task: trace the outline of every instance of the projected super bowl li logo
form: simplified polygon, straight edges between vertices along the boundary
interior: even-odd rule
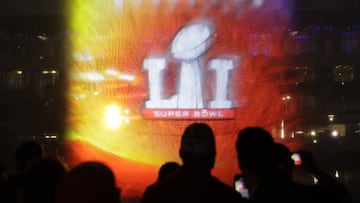
[[[207,64],[210,71],[214,71],[216,78],[215,83],[215,87],[212,93],[212,98],[205,102],[204,95],[205,88],[210,88],[203,85],[204,75],[209,73],[200,63],[201,57],[211,46],[213,42],[214,31],[212,23],[207,21],[202,21],[187,25],[178,32],[172,42],[171,47],[171,54],[179,63],[178,71],[179,75],[177,82],[177,93],[167,98],[162,97],[165,88],[163,74],[167,65],[167,58],[157,57],[152,57],[146,58],[143,62],[143,69],[147,71],[148,77],[149,98],[145,103],[145,107],[143,110],[143,117],[153,119],[231,119],[235,118],[235,110],[233,106],[233,102],[228,99],[229,92],[229,81],[230,71],[235,68],[233,60],[222,58],[216,58],[209,60]]]

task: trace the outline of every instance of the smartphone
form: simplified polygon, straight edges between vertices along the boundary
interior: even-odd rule
[[[302,163],[301,157],[300,154],[296,153],[293,153],[291,157],[293,160],[295,165],[301,165]]]
[[[238,174],[234,176],[234,189],[242,195],[242,197],[248,199],[249,197],[249,191],[247,187],[246,188],[246,184],[243,177],[241,176],[243,175]]]

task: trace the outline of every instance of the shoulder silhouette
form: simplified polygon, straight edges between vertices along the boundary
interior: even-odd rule
[[[193,123],[185,128],[181,138],[179,153],[183,163],[177,171],[155,185],[151,192],[145,193],[142,198],[142,203],[149,203],[153,202],[160,203],[170,202],[177,203],[214,202],[242,202],[246,201],[232,188],[211,175],[211,169],[214,167],[216,152],[215,138],[212,129],[207,124],[201,123]]]
[[[116,203],[120,202],[120,196],[119,189],[116,187],[114,174],[110,168],[104,164],[99,162],[84,162],[73,168],[67,173],[60,182],[55,197],[55,203],[76,203],[80,202],[93,203]]]

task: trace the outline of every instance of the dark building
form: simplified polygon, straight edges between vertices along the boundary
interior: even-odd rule
[[[294,83],[288,88],[289,94],[294,96],[294,102],[303,117],[303,123],[302,127],[306,130],[315,129],[313,130],[324,131],[324,127],[342,126],[340,130],[342,135],[354,135],[360,128],[360,47],[360,20],[359,16],[360,6],[360,1],[356,0],[338,1],[334,0],[328,1],[316,1],[301,0],[296,1],[295,10],[293,17],[293,25],[289,30],[289,43],[284,47],[288,57],[290,58],[290,64],[287,75],[296,79]]]
[[[62,127],[60,123],[62,124],[65,100],[63,96],[64,92],[63,89],[65,59],[64,44],[66,37],[65,29],[60,18],[53,16],[1,16],[0,21],[0,89],[1,99],[0,103],[1,113],[0,119],[1,131],[12,134],[33,133],[60,131]]]

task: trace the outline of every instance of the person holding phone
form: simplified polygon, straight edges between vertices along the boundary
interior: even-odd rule
[[[244,177],[240,174],[236,174],[234,177],[234,187],[235,191],[239,192],[242,196],[244,198],[249,199],[249,190],[245,181]]]
[[[346,203],[352,202],[352,198],[350,194],[342,184],[327,174],[318,167],[316,163],[314,158],[310,152],[302,150],[293,153],[284,145],[279,143],[275,143],[274,150],[278,169],[285,173],[292,182],[293,169],[296,167],[301,169],[307,172],[317,179],[318,179],[318,185],[311,186],[305,185],[295,182],[294,183],[297,187],[302,188],[316,194],[320,193],[324,193],[327,191],[332,193],[332,201]]]
[[[348,203],[354,202],[352,196],[348,190],[337,180],[323,171],[316,163],[315,159],[312,154],[309,151],[301,150],[292,154],[292,158],[294,161],[295,167],[297,167],[306,172],[310,174],[317,179],[317,185],[327,188],[337,195],[341,200],[341,202]]]
[[[251,201],[256,203],[269,202],[286,203],[284,202],[301,203],[320,203],[325,202],[330,203],[338,203],[342,202],[336,195],[326,188],[303,185],[296,183],[292,178],[292,171],[294,166],[294,162],[291,158],[291,151],[284,145],[279,143],[275,143],[270,133],[265,129],[258,127],[247,127],[239,132],[236,142],[236,149],[238,157],[238,164],[249,187],[249,197]]]

